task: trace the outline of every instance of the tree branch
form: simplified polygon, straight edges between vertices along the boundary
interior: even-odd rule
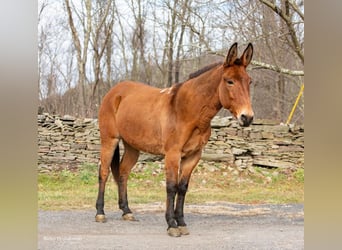
[[[292,70],[283,68],[273,65],[258,61],[252,60],[251,63],[251,65],[256,66],[252,69],[266,69],[271,70],[276,72],[293,76],[304,76],[304,71],[300,70]],[[220,52],[210,50],[206,53],[213,55],[219,56],[221,57],[225,57],[225,55]]]
[[[288,0],[289,3],[296,13],[300,16],[303,21],[304,21],[304,15],[303,13],[294,2],[293,0]]]
[[[69,24],[70,26],[73,39],[77,54],[78,61],[79,63],[82,59],[81,51],[81,46],[80,41],[78,37],[78,33],[76,27],[75,27],[72,15],[71,8],[69,2],[69,0],[65,0],[67,13],[68,15]]]
[[[253,66],[257,66],[252,69],[267,69],[280,73],[295,76],[304,76],[304,71],[296,70],[292,70],[286,69],[272,65],[265,63],[257,61],[252,60],[251,63]]]
[[[304,65],[304,55],[302,52],[300,44],[296,35],[295,29],[294,29],[292,21],[290,17],[291,16],[286,15],[277,5],[267,0],[258,0],[262,3],[271,9],[284,20],[289,30],[290,35],[293,43],[294,49],[297,54],[301,60]],[[292,7],[292,0],[290,3]]]

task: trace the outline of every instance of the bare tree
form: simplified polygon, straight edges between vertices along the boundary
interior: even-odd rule
[[[90,40],[91,30],[91,18],[92,0],[86,0],[82,1],[82,8],[85,8],[85,12],[79,13],[75,7],[75,6],[71,7],[69,0],[65,0],[66,7],[66,11],[68,16],[68,20],[72,36],[74,47],[75,45],[77,59],[78,69],[78,86],[79,90],[78,111],[80,116],[86,116],[89,111],[87,108],[86,97],[86,67],[88,55],[88,48]],[[82,32],[79,32],[76,27],[73,16],[73,11],[77,16],[82,26]],[[81,44],[81,36],[83,41],[83,44]]]
[[[40,80],[39,84],[40,98],[49,98],[56,95],[51,101],[57,108],[57,112],[71,112],[75,115],[96,115],[96,108],[105,92],[112,84],[126,78],[141,81],[157,87],[166,87],[186,79],[189,73],[209,63],[223,59],[227,48],[234,42],[238,42],[241,47],[251,41],[255,47],[252,65],[249,69],[254,80],[251,89],[256,115],[265,118],[277,118],[281,120],[287,115],[303,81],[304,71],[304,5],[302,0],[267,0],[251,1],[247,0],[233,1],[208,0],[202,1],[192,0],[132,1],[122,1],[84,0],[78,1],[64,0],[64,15],[59,22],[48,25],[39,30],[39,40]],[[67,43],[52,43],[60,25],[70,29],[72,51]],[[298,117],[293,120],[302,119],[304,103],[301,100]],[[41,4],[43,11],[38,11],[39,19],[45,15],[45,6]],[[53,46],[62,46],[55,50]],[[65,39],[66,35],[57,38]]]
[[[94,14],[92,18],[91,37],[91,43],[93,50],[93,57],[94,81],[92,90],[92,94],[89,101],[91,105],[90,112],[93,113],[93,116],[97,114],[97,110],[95,106],[97,106],[100,104],[102,97],[101,91],[98,85],[100,84],[104,85],[103,74],[103,70],[101,70],[101,61],[106,50],[110,49],[110,53],[112,53],[109,43],[111,39],[113,29],[114,19],[113,6],[112,1],[106,2],[97,0],[94,5],[93,10]],[[111,74],[110,73],[111,62],[107,60],[107,67],[109,68],[109,72],[107,69],[107,74]],[[107,56],[111,57],[107,52]],[[96,96],[96,90],[98,91]]]
[[[278,72],[275,91],[276,94],[274,99],[276,116],[279,120],[285,120],[291,104],[293,103],[293,99],[296,95],[293,90],[295,89],[299,90],[300,85],[295,86],[296,80],[290,76],[300,75],[304,75],[303,70],[293,70],[283,69],[280,65],[285,63],[286,61],[288,66],[296,66],[302,68],[304,64],[304,39],[302,31],[304,29],[298,28],[304,24],[304,15],[300,9],[302,9],[293,1],[283,0],[278,2],[265,0],[259,0],[269,11],[264,10],[268,15],[268,20],[274,19],[271,23],[277,26],[271,27],[273,31],[279,31],[275,34],[270,36],[265,36],[268,34],[272,34],[271,31],[263,32],[265,44],[270,52],[271,60],[274,65],[263,67]],[[299,63],[294,63],[293,59],[288,57],[289,54],[299,59]],[[253,65],[266,66],[260,63],[252,62]],[[288,74],[289,78],[285,76],[284,73]],[[292,84],[287,84],[290,80]],[[294,53],[289,53],[290,50]],[[296,1],[300,4],[303,3]]]
[[[115,37],[117,43],[118,51],[120,51],[122,60],[122,65],[124,69],[125,70],[120,70],[124,72],[123,75],[128,76],[130,72],[127,53],[126,52],[126,45],[128,42],[128,40],[125,34],[126,34],[126,30],[124,26],[124,17],[122,17],[119,11],[119,9],[116,5],[116,1],[113,1],[115,14],[117,18],[117,23],[118,27],[117,28],[117,32],[114,32],[114,39]]]
[[[285,23],[288,30],[288,35],[289,33],[291,43],[289,43],[298,56],[304,65],[304,55],[303,51],[304,47],[304,43],[300,41],[298,33],[296,29],[296,24],[304,22],[304,15],[297,4],[292,0],[284,0],[280,2],[280,6],[273,2],[266,0],[258,0],[262,3],[268,7],[281,18],[281,20]],[[297,14],[299,18],[297,21],[295,14]],[[301,1],[300,4],[304,4]]]
[[[151,80],[146,73],[147,62],[145,53],[146,47],[145,42],[146,44],[146,31],[145,27],[146,17],[146,5],[143,5],[141,0],[136,1],[130,0],[130,7],[133,14],[134,21],[134,25],[132,28],[131,42],[132,46],[132,63],[131,78],[135,80],[139,80],[149,84]]]
[[[72,62],[72,57],[68,56],[64,57],[64,53],[66,48],[61,45],[57,41],[64,38],[65,29],[63,25],[63,17],[57,17],[56,19],[46,18],[46,14],[49,13],[49,8],[53,7],[52,3],[48,1],[39,1],[38,22],[38,42],[38,60],[39,80],[38,84],[39,88],[39,108],[40,112],[59,113],[63,109],[64,103],[59,101],[61,93],[70,87],[70,82],[72,78],[73,74],[68,74],[67,78],[64,72],[65,64],[62,63],[61,58],[67,59],[63,62],[69,62],[70,58]]]
[[[178,16],[178,17],[180,24],[180,33],[177,46],[177,51],[174,66],[175,77],[175,81],[177,84],[180,80],[180,76],[181,58],[181,52],[183,45],[183,40],[186,27],[188,23],[190,17],[190,13],[188,3],[189,5],[189,0],[184,0],[181,7],[181,11]]]
[[[39,2],[38,15],[38,26],[40,26],[38,39],[38,67],[39,75],[38,84],[39,98],[40,100],[44,98],[42,83],[43,79],[42,74],[43,73],[42,62],[43,52],[45,48],[46,44],[47,37],[46,33],[42,27],[40,25],[41,23],[41,18],[43,14],[44,9],[48,6],[48,2],[45,0],[46,1],[41,1]]]
[[[169,12],[167,24],[167,36],[165,44],[165,46],[167,53],[167,76],[168,74],[167,81],[167,85],[165,86],[171,86],[173,82],[172,76],[173,74],[173,67],[174,61],[173,57],[174,49],[174,39],[176,28],[177,7],[179,0],[174,0],[172,6],[170,2],[167,2],[166,4],[168,8]]]

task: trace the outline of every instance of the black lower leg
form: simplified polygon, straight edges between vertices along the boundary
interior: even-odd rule
[[[167,205],[165,216],[168,226],[168,228],[177,228],[177,223],[175,219],[174,206],[174,202],[177,191],[177,187],[175,183],[171,183],[167,185],[167,198],[166,207]]]
[[[119,203],[119,208],[123,211],[123,215],[130,213],[132,213],[132,212],[129,207],[128,204],[127,197],[126,195],[125,199],[119,199],[118,205]]]
[[[101,182],[100,180],[99,184],[99,188],[98,195],[96,203],[97,215],[102,214],[104,215],[105,214],[104,211],[104,190],[103,186],[104,186]]]
[[[130,213],[132,213],[128,205],[127,190],[127,178],[120,176],[118,184],[119,198],[118,202],[119,208],[123,211],[123,215]]]
[[[184,207],[185,197],[188,187],[188,183],[184,181],[181,181],[178,186],[178,190],[176,207],[175,212],[175,218],[177,222],[178,226],[186,226],[186,224],[184,220],[184,214],[183,209]]]

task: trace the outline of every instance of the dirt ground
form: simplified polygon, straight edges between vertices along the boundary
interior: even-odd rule
[[[164,217],[164,204],[160,203],[146,205],[132,206],[135,217],[140,221],[134,222],[122,221],[121,216],[121,210],[106,210],[107,223],[95,223],[95,209],[90,211],[39,211],[38,218],[38,249],[144,249],[233,249],[304,249],[304,206],[300,204],[276,205],[243,205],[228,203],[210,203],[198,205],[185,205],[185,218],[191,235],[173,238],[166,234],[166,223]]]

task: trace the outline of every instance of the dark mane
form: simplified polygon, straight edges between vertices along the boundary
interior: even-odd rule
[[[211,64],[204,67],[190,74],[189,75],[189,76],[188,80],[195,78],[204,73],[221,64],[223,63],[221,62],[218,62]]]
[[[222,64],[222,62],[217,62],[206,66],[190,74],[189,75],[188,79],[185,82],[191,79],[195,78],[204,73],[212,69],[217,66]],[[171,99],[170,100],[171,105],[175,104],[174,103],[175,98],[179,90],[182,86],[184,82],[180,82],[182,83],[176,83],[172,85]]]

